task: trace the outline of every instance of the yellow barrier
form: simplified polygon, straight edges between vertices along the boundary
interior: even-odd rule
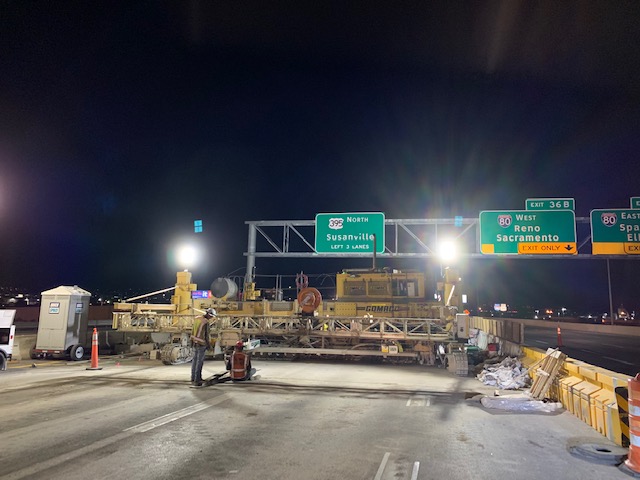
[[[566,409],[572,413],[574,413],[574,406],[572,396],[572,390],[573,386],[581,382],[582,380],[581,378],[573,376],[563,378],[558,381],[559,385],[560,396],[555,400],[559,400]]]
[[[587,364],[583,364],[578,367],[578,372],[584,379],[589,381],[593,383],[603,385],[597,381],[597,373],[593,366]]]
[[[592,416],[595,420],[595,429],[601,434],[606,436],[609,429],[609,423],[607,410],[611,404],[615,404],[615,395],[611,392],[605,389],[602,389],[592,396]]]
[[[595,416],[591,416],[591,406],[592,398],[595,403],[595,395],[602,390],[600,387],[587,381],[588,385],[581,389],[580,392],[581,419],[586,423],[596,429],[596,425]]]
[[[569,375],[573,375],[575,376],[579,375],[579,370],[580,366],[584,365],[584,363],[578,360],[570,359],[572,358],[567,358],[564,364],[564,369],[566,370]]]
[[[560,374],[549,391],[551,398],[561,402],[566,409],[618,445],[622,447],[622,428],[614,388],[626,386],[630,376],[600,368],[575,359],[567,358],[563,365]],[[523,355],[522,362],[528,368],[540,361],[547,355],[544,351],[530,347],[522,347]],[[531,377],[536,378],[535,366],[528,372]]]

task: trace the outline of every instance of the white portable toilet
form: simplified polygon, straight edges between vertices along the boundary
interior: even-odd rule
[[[86,348],[88,351],[88,317],[90,292],[76,286],[61,286],[41,293],[41,304],[38,330],[35,348],[32,353],[32,357],[63,356],[69,356],[74,360],[82,360]]]

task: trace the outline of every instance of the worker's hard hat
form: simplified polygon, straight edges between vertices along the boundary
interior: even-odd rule
[[[211,317],[216,316],[217,316],[217,314],[216,310],[212,308],[208,308],[203,315]]]
[[[236,344],[236,347],[240,349],[242,349],[244,346],[243,341],[239,340]]]

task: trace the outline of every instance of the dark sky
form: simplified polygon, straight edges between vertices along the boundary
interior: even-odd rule
[[[203,219],[205,232],[197,238],[208,253],[193,275],[204,289],[213,279],[246,265],[247,220],[312,220],[317,212],[382,211],[389,218],[477,217],[482,209],[523,209],[526,197],[575,197],[577,216],[587,216],[593,208],[627,208],[630,196],[640,196],[640,4],[636,1],[349,2],[151,1],[31,2],[2,0],[0,10],[0,285],[39,290],[75,283],[87,289],[128,288],[149,291],[173,285],[176,267],[169,259],[174,244],[193,236],[193,219]],[[534,291],[575,302],[607,303],[605,262],[509,262],[485,260],[469,265],[468,277],[481,284],[484,300],[517,301]],[[639,298],[636,261],[612,262],[618,302]],[[296,264],[267,264],[258,259],[259,270],[290,274],[300,270]],[[315,264],[316,272],[334,271],[334,265]]]

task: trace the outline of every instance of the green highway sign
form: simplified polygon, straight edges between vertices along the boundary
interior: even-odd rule
[[[575,211],[575,200],[572,198],[532,198],[526,199],[525,206],[526,210],[571,210]]]
[[[592,255],[627,255],[640,254],[640,210],[634,209],[597,209],[591,211],[590,221],[591,225]]]
[[[517,210],[513,211],[482,211],[479,218],[480,232],[480,249],[482,254],[566,255],[577,254],[575,216],[573,210]]]
[[[315,249],[317,253],[351,253],[374,254],[374,234],[376,245],[376,253],[384,253],[385,245],[384,229],[385,218],[383,213],[322,213],[316,215],[315,226]]]
[[[640,197],[631,197],[630,200],[632,209],[640,209]]]

